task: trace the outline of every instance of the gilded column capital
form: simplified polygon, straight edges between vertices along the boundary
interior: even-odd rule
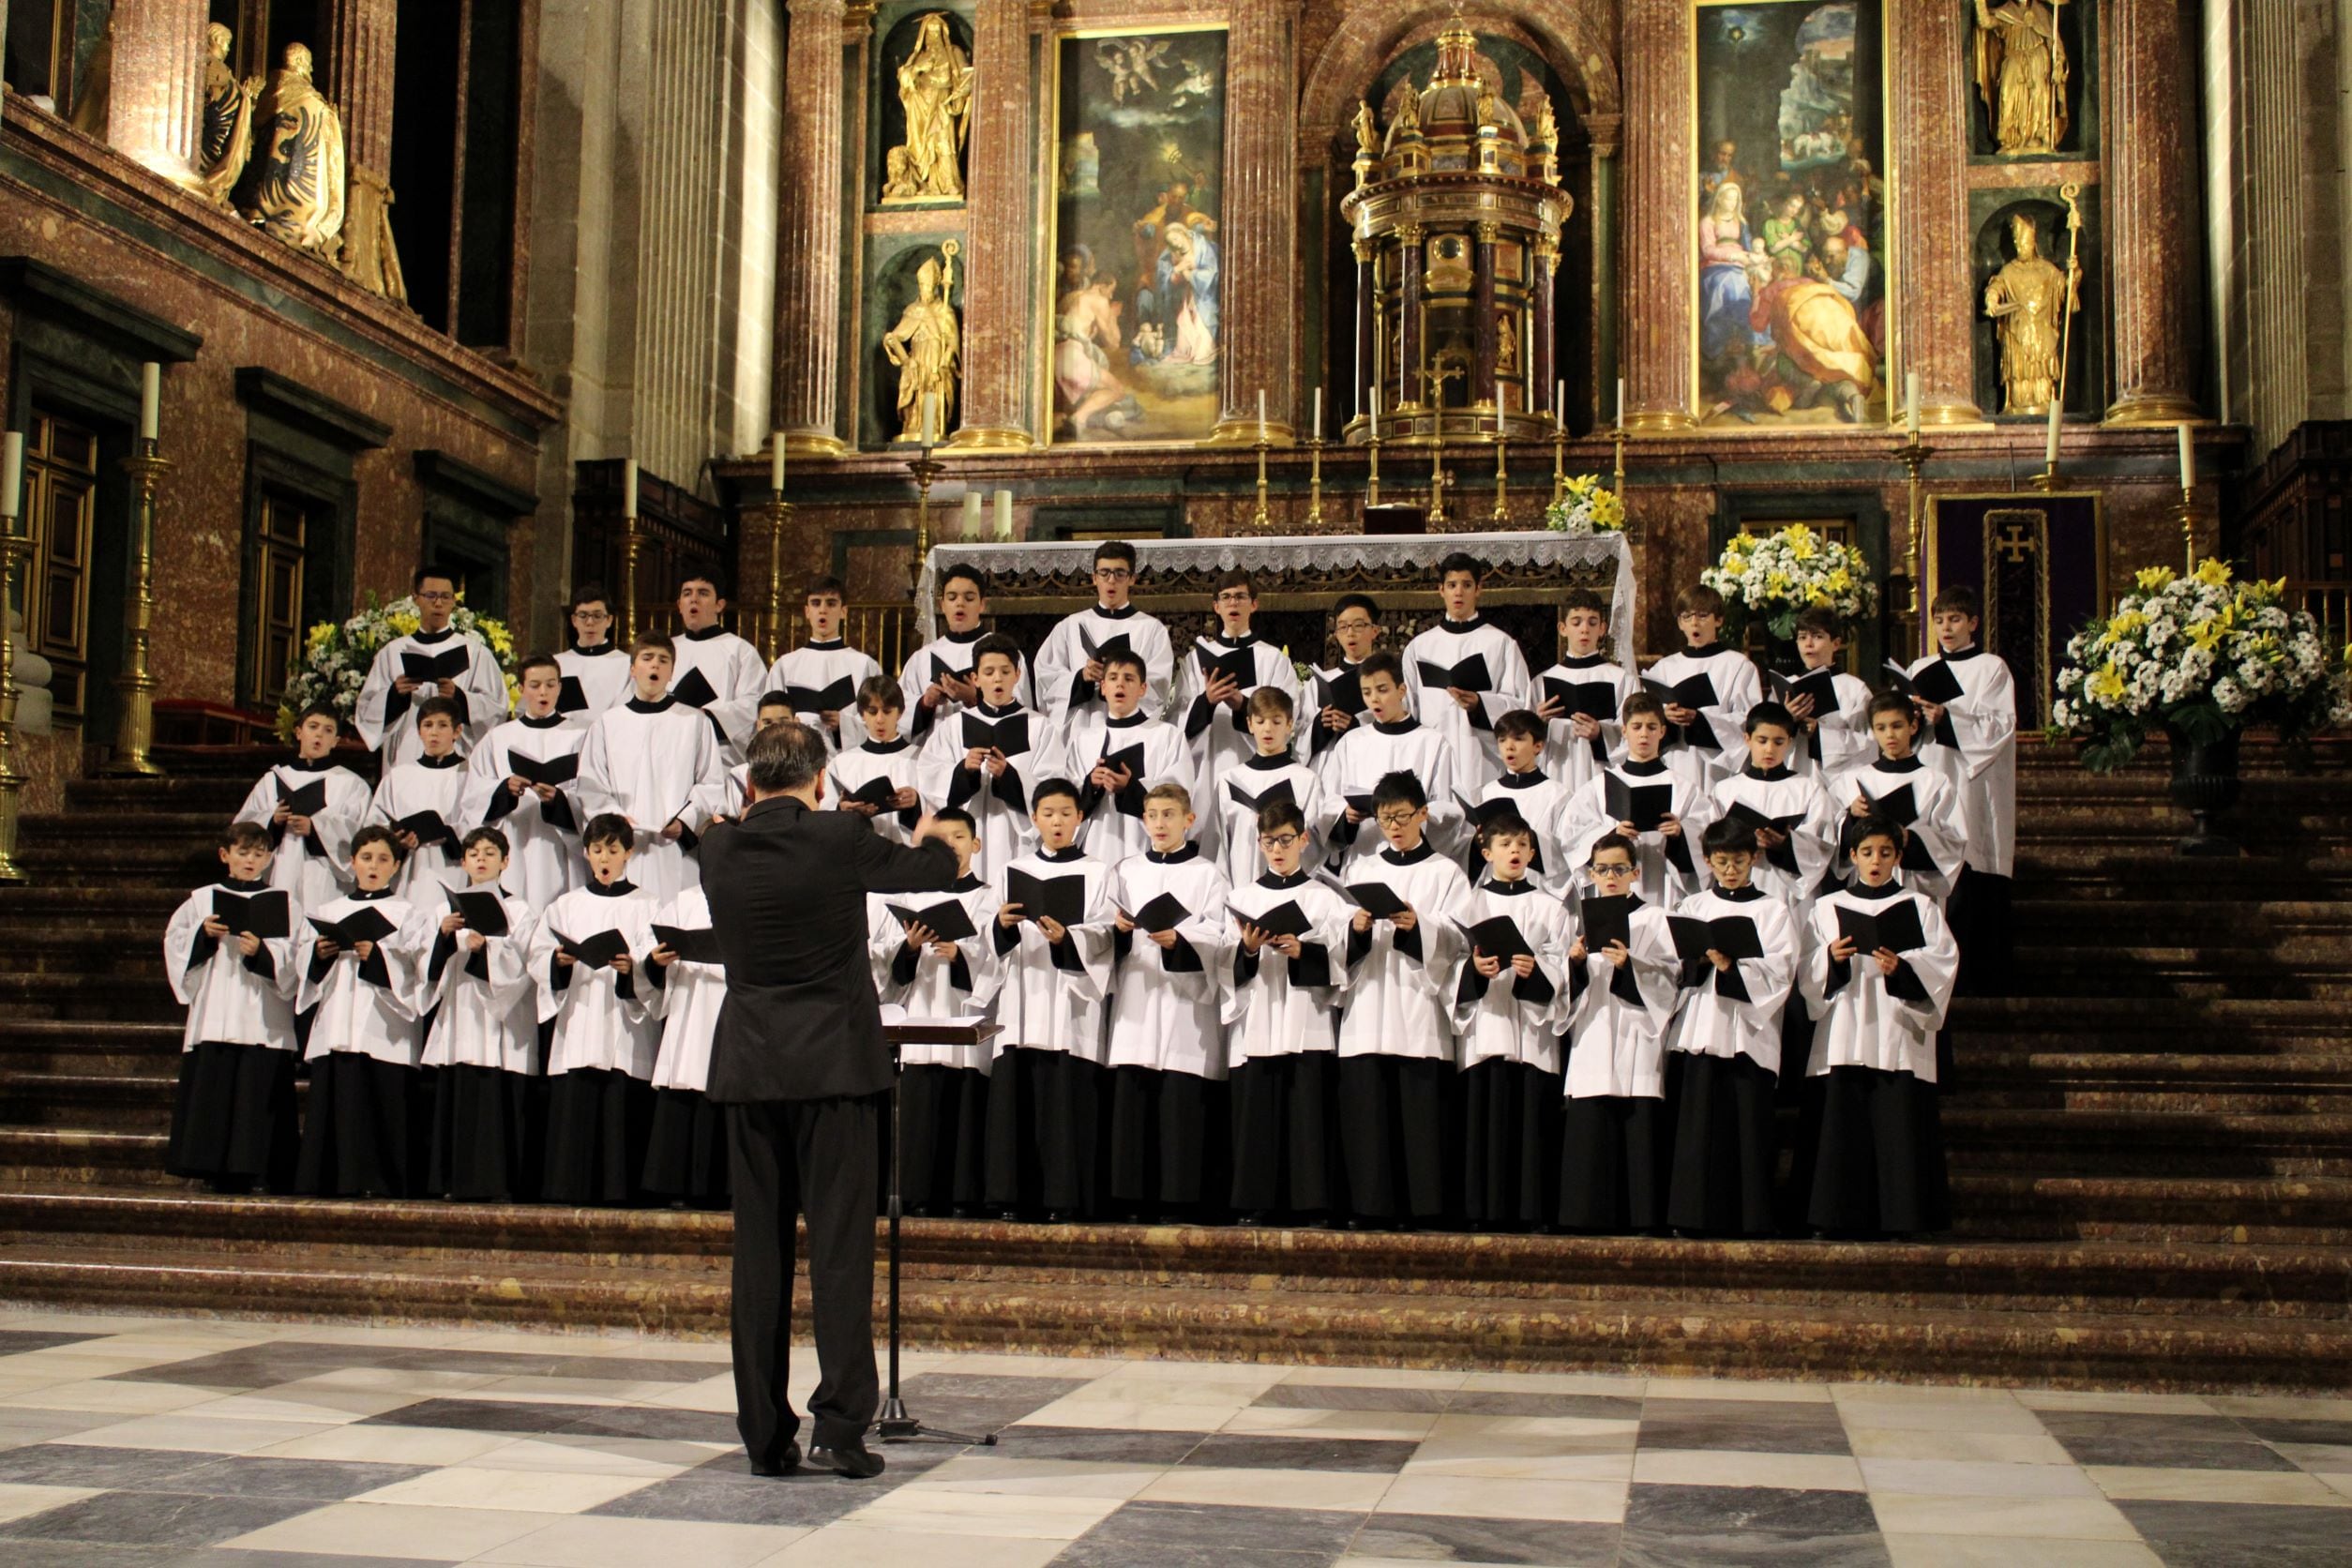
[[[1480,220],[1476,226],[1476,237],[1481,244],[1494,245],[1500,237],[1500,225],[1496,220]]]

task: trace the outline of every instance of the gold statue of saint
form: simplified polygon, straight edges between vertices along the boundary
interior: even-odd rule
[[[895,442],[921,442],[924,438],[925,400],[936,396],[938,427],[930,433],[935,440],[943,435],[951,420],[959,369],[960,326],[949,298],[954,280],[953,263],[961,247],[953,239],[942,242],[941,258],[924,261],[916,274],[917,297],[908,304],[897,324],[881,340],[885,357],[900,370],[896,407],[902,425]]]
[[[1974,60],[1977,85],[1988,114],[1997,151],[2006,157],[2057,152],[2069,126],[2066,100],[2068,59],[2058,30],[2058,8],[2066,0],[1975,0]]]
[[[1352,125],[1359,158],[1378,158],[1381,151],[1380,133],[1376,118],[1368,101],[1360,101]]]
[[[2041,255],[2036,227],[2030,217],[2019,212],[2011,219],[2010,225],[2015,254],[1986,285],[1985,312],[1994,320],[2000,349],[2000,374],[2004,388],[2004,412],[2013,415],[2045,414],[2059,384],[2063,336],[2068,312],[2079,309],[2080,267],[2074,264],[2067,274]]]
[[[235,204],[249,220],[283,242],[331,260],[343,224],[346,191],[345,145],[339,113],[311,83],[312,55],[306,44],[288,43],[280,65],[255,105],[255,120],[264,127],[264,139],[246,169]]]
[[[227,61],[234,34],[227,25],[213,22],[207,28],[204,115],[199,162],[199,190],[213,201],[226,206],[250,155],[254,101],[262,85],[258,78],[241,83]]]
[[[897,88],[906,119],[905,142],[886,154],[882,202],[887,204],[922,201],[960,200],[965,194],[960,160],[970,128],[973,69],[949,33],[947,13],[935,11],[921,18],[914,48],[896,70]]]

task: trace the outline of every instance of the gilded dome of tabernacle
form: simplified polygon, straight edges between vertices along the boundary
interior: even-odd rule
[[[1393,158],[1404,144],[1414,144],[1418,166],[1439,171],[1476,168],[1482,127],[1493,126],[1501,172],[1515,174],[1524,172],[1529,134],[1516,110],[1498,95],[1480,73],[1476,35],[1457,19],[1438,38],[1438,61],[1426,86],[1414,95],[1409,89],[1388,128],[1382,152]]]

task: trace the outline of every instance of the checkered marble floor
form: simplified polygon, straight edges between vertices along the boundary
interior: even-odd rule
[[[583,1568],[851,1566],[1284,1568],[1414,1563],[1934,1565],[2290,1564],[2352,1561],[2352,1399],[2168,1396],[944,1355],[910,1356],[905,1395],[923,1420],[969,1431],[1004,1428],[999,1446],[894,1445],[881,1481],[750,1477],[734,1441],[724,1346],[639,1338],[151,1319],[0,1309],[0,1561],[49,1568],[285,1568],[467,1562]]]

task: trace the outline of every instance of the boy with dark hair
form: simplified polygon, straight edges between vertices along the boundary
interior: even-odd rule
[[[859,743],[841,747],[827,767],[827,795],[833,807],[866,817],[876,830],[894,843],[906,844],[924,812],[916,782],[920,756],[900,731],[905,699],[897,682],[878,673],[864,680],[855,696]]]
[[[1789,761],[1795,771],[1828,778],[1859,764],[1873,753],[1866,715],[1872,693],[1866,683],[1837,667],[1847,639],[1844,623],[1832,608],[1816,604],[1797,613],[1794,642],[1804,669],[1794,680],[1771,673],[1768,682],[1802,730],[1800,741]]]
[[[1380,639],[1380,609],[1373,599],[1362,594],[1348,594],[1334,601],[1331,634],[1341,656],[1331,666],[1315,668],[1315,688],[1310,698],[1314,711],[1308,720],[1310,759],[1319,761],[1340,737],[1366,718],[1366,707],[1356,680],[1361,665],[1377,648]]]
[[[1501,770],[1493,732],[1495,721],[1505,713],[1530,706],[1530,683],[1524,655],[1515,640],[1478,613],[1485,567],[1470,555],[1455,551],[1439,563],[1439,589],[1445,611],[1436,626],[1410,641],[1401,659],[1415,712],[1424,724],[1438,731],[1455,753],[1454,787],[1465,795],[1476,795]]]
[[[1259,842],[1258,814],[1269,804],[1286,800],[1299,807],[1314,838],[1306,856],[1308,864],[1320,864],[1329,829],[1341,809],[1337,800],[1326,796],[1315,768],[1298,760],[1294,747],[1293,698],[1270,685],[1252,693],[1244,712],[1255,754],[1226,773],[1219,786],[1203,785],[1210,797],[1199,809],[1214,821],[1215,830],[1202,836],[1214,845],[1229,885],[1237,888],[1256,880],[1265,867]]]
[[[575,794],[582,815],[613,815],[630,823],[635,838],[629,871],[656,905],[701,881],[693,852],[712,803],[724,790],[726,776],[720,749],[709,724],[671,692],[674,650],[670,639],[652,632],[641,637],[630,659],[635,696],[599,716],[581,746]]]
[[[1797,773],[1787,762],[1800,726],[1781,704],[1767,701],[1752,706],[1742,722],[1748,760],[1741,770],[1717,781],[1711,794],[1711,814],[1716,821],[1737,821],[1752,828],[1758,857],[1752,879],[1755,884],[1789,906],[1793,914],[1810,896],[1835,857],[1838,816],[1817,776]]]
[[[441,919],[428,967],[428,991],[423,1006],[431,1018],[421,1062],[433,1082],[433,1124],[426,1190],[454,1200],[524,1201],[537,1194],[542,1164],[536,988],[528,960],[534,917],[532,906],[502,886],[509,857],[505,836],[497,828],[478,827],[468,833],[460,846],[469,885]]]
[[[1533,680],[1534,712],[1546,723],[1546,754],[1550,768],[1567,792],[1578,790],[1603,768],[1619,742],[1619,715],[1625,697],[1641,688],[1636,669],[1610,660],[1600,650],[1608,631],[1608,604],[1593,590],[1571,589],[1560,601],[1557,619],[1561,656]]]
[[[647,928],[648,946],[639,952],[635,971],[646,982],[648,1016],[659,1022],[660,1033],[650,1080],[653,1098],[641,1183],[644,1192],[677,1208],[723,1208],[730,1195],[724,1108],[705,1098],[718,1018],[726,998],[726,972],[710,937],[711,916],[706,897],[700,884],[682,889],[653,911]]]
[[[1473,1229],[1548,1229],[1556,1208],[1561,1091],[1559,1028],[1568,1002],[1567,964],[1572,922],[1569,908],[1530,876],[1538,836],[1526,820],[1507,812],[1487,822],[1479,840],[1487,873],[1467,896],[1451,1021],[1459,1038],[1465,1148],[1464,1213]]]
[[[530,908],[542,908],[578,884],[584,871],[571,794],[587,730],[565,722],[557,710],[562,691],[561,665],[554,656],[534,655],[518,667],[520,701],[517,716],[492,729],[470,757],[454,822],[467,829],[495,826],[509,848],[503,875],[511,879]]]
[[[267,828],[252,822],[233,822],[217,841],[222,874],[215,882],[193,890],[169,919],[163,943],[167,980],[188,1013],[166,1160],[170,1174],[203,1180],[217,1193],[287,1189],[297,1155],[294,1081],[298,1059],[293,1003],[311,932],[293,897],[264,882],[273,852]]]
[[[1395,655],[1381,650],[1368,655],[1355,671],[1370,719],[1349,730],[1323,761],[1325,792],[1339,804],[1339,815],[1329,832],[1329,867],[1334,871],[1378,858],[1384,841],[1377,832],[1367,831],[1377,786],[1387,776],[1401,772],[1425,781],[1426,837],[1450,844],[1461,822],[1455,759],[1442,733],[1411,716],[1401,663]]]
[[[2010,880],[2014,857],[2016,771],[2016,699],[2012,672],[2002,656],[1985,652],[1979,643],[1982,605],[1974,590],[1960,586],[1938,591],[1931,605],[1931,622],[1939,652],[1912,665],[1909,674],[1925,723],[1922,758],[1949,778],[1959,796],[1967,840],[1966,864],[1953,886],[1950,920],[1963,957],[1962,994],[2000,994],[2008,988]]]
[[[289,891],[301,908],[323,904],[339,896],[349,882],[348,863],[353,836],[367,816],[371,792],[366,781],[333,759],[340,731],[339,717],[329,706],[311,706],[301,715],[294,729],[296,758],[276,764],[258,781],[234,818],[267,827],[275,844],[268,877],[269,884]]]
[[[908,656],[899,677],[912,738],[920,743],[942,721],[952,717],[980,700],[973,671],[977,644],[986,634],[984,623],[988,613],[986,579],[977,567],[960,563],[947,566],[939,576],[939,635]],[[1017,700],[1025,700],[1029,682],[1026,659],[1020,657]]]
[[[1615,834],[1635,845],[1638,887],[1648,902],[1668,908],[1702,884],[1693,843],[1709,820],[1709,800],[1689,776],[1677,774],[1658,753],[1668,732],[1665,706],[1646,690],[1626,697],[1619,719],[1626,753],[1569,798],[1560,829],[1568,859],[1587,863],[1601,837]]]
[[[701,788],[697,796],[706,817],[706,826],[739,818],[749,804],[748,762],[738,761],[724,767],[719,783]],[[756,707],[754,737],[776,724],[798,721],[792,710],[790,699],[780,691],[762,694]]]
[[[1601,1233],[1660,1232],[1666,1224],[1667,1123],[1665,1118],[1665,1039],[1674,1018],[1681,973],[1666,912],[1638,896],[1635,844],[1611,832],[1592,843],[1587,868],[1589,885],[1577,906],[1578,932],[1569,951],[1572,999],[1568,1017],[1559,1220],[1566,1229]]]
[[[567,724],[584,730],[604,710],[627,699],[631,689],[627,654],[614,639],[615,618],[610,595],[600,584],[583,584],[574,590],[567,611],[574,641],[555,655],[562,682],[556,711]]]
[[[458,703],[436,696],[419,703],[415,729],[422,749],[409,761],[385,767],[373,796],[368,820],[390,826],[405,853],[394,887],[394,897],[415,897],[432,886],[456,887],[465,884],[458,855],[461,799],[466,779],[463,757],[456,750],[462,718]]]
[[[1924,895],[1943,907],[1965,861],[1967,839],[1959,792],[1944,773],[1927,766],[1914,748],[1919,731],[1918,709],[1910,699],[1892,690],[1871,700],[1868,720],[1877,757],[1867,765],[1855,768],[1831,782],[1832,805],[1845,804],[1844,845],[1850,855],[1853,825],[1865,819],[1888,820],[1905,830],[1898,870],[1905,889]],[[1839,868],[1842,881],[1851,877],[1851,861]]]
[[[1465,869],[1476,880],[1481,873],[1485,825],[1500,816],[1516,816],[1527,823],[1534,836],[1528,876],[1551,897],[1558,900],[1573,895],[1575,881],[1560,829],[1571,792],[1544,768],[1547,725],[1536,713],[1523,709],[1505,714],[1496,722],[1496,740],[1503,769],[1477,801],[1466,803],[1472,843],[1464,857]]]
[[[725,587],[716,574],[697,571],[680,580],[675,603],[681,629],[671,650],[671,672],[668,691],[682,707],[705,714],[726,762],[738,762],[753,730],[757,701],[770,688],[766,664],[751,642],[723,628],[721,619],[729,605]],[[636,671],[631,667],[631,689],[622,694],[621,706],[639,695]],[[640,635],[630,656],[648,644],[648,635]]]
[[[1036,842],[1031,813],[1030,782],[1056,773],[1063,754],[1044,716],[1020,704],[1021,663],[1018,646],[1003,634],[991,634],[973,644],[975,703],[937,726],[917,761],[916,785],[924,805],[933,810],[960,807],[974,816],[979,839],[994,865],[1017,857]]]
[[[1131,600],[1138,563],[1135,546],[1123,540],[1108,540],[1096,545],[1093,569],[1098,604],[1067,616],[1056,626],[1037,653],[1033,673],[1037,704],[1059,731],[1066,733],[1080,714],[1100,711],[1103,702],[1100,686],[1106,656],[1123,650],[1134,652],[1143,662],[1146,690],[1140,706],[1148,716],[1158,717],[1168,710],[1174,673],[1174,656],[1167,627],[1155,618],[1137,610]]]
[[[312,1196],[402,1198],[423,1192],[425,1172],[412,1161],[430,1147],[424,1128],[412,1125],[412,1111],[426,1105],[418,1093],[423,1014],[429,1004],[426,971],[444,895],[429,882],[418,887],[415,901],[397,895],[392,885],[402,858],[398,838],[385,824],[370,824],[354,837],[354,892],[308,913],[314,930],[295,1003],[311,1019],[304,1056],[309,1079],[295,1189]]]
[[[1739,767],[1741,756],[1741,727],[1748,709],[1761,699],[1761,685],[1755,664],[1737,649],[1719,641],[1725,619],[1725,603],[1719,591],[1696,584],[1676,596],[1677,623],[1685,640],[1684,647],[1655,661],[1643,678],[1643,687],[1658,695],[1680,746],[1687,746],[1703,760],[1706,786]]]
[[[804,613],[808,630],[807,641],[779,656],[768,671],[767,689],[786,691],[799,718],[826,736],[837,752],[856,742],[855,736],[844,734],[842,720],[867,682],[882,678],[880,665],[868,655],[847,644],[842,634],[846,621],[845,586],[837,576],[824,575],[810,580],[804,597]]]
[[[1081,804],[1087,815],[1082,842],[1088,856],[1113,865],[1145,850],[1150,840],[1143,822],[1146,793],[1159,783],[1175,782],[1184,787],[1189,799],[1197,778],[1195,756],[1179,730],[1141,710],[1147,680],[1144,659],[1138,653],[1124,652],[1105,656],[1099,679],[1103,706],[1077,711],[1063,737],[1063,755],[1073,775],[1083,770]]]
[[[1175,712],[1194,755],[1196,776],[1203,791],[1214,790],[1229,769],[1242,764],[1257,754],[1248,727],[1248,703],[1259,690],[1274,690],[1290,699],[1295,706],[1302,697],[1296,673],[1285,650],[1256,637],[1251,627],[1259,602],[1255,583],[1247,572],[1236,569],[1222,573],[1214,583],[1213,609],[1219,624],[1214,632],[1198,640],[1177,671]],[[1221,818],[1206,799],[1198,802],[1210,835],[1214,837]]]
[[[504,674],[490,649],[472,634],[459,634],[450,624],[457,606],[456,579],[448,570],[428,565],[413,575],[413,592],[420,621],[415,631],[393,639],[379,649],[362,684],[353,716],[354,726],[369,747],[380,750],[385,771],[413,759],[422,749],[417,730],[426,698],[437,697],[453,705],[461,742],[468,748],[508,713],[508,697]]]

